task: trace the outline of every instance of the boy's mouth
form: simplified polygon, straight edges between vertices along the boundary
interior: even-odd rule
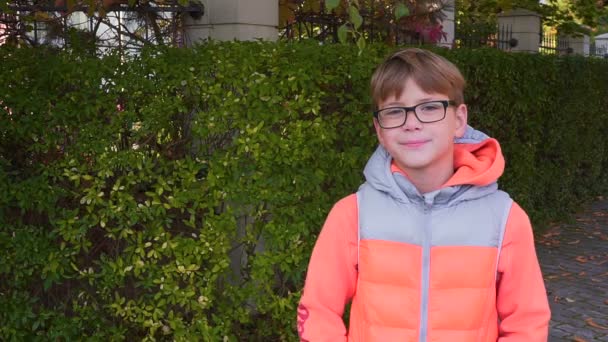
[[[409,140],[402,143],[400,144],[408,148],[418,148],[422,146],[428,142],[428,140]]]

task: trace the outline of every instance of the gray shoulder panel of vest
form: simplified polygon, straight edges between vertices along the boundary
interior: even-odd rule
[[[430,229],[426,236],[431,238],[431,246],[477,246],[500,247],[508,214],[512,205],[512,201],[506,192],[498,191],[477,199],[459,202],[457,205],[435,208],[426,213],[421,205],[414,203],[402,203],[381,192],[374,189],[368,185],[364,185],[359,190],[357,194],[359,206],[359,238],[363,240],[368,239],[389,241],[405,243],[421,246],[425,235],[424,229]]]
[[[506,193],[501,191],[497,191],[489,195],[470,201],[461,202],[457,206],[442,208],[432,215],[432,246],[477,246],[500,247],[502,243],[506,221],[512,205],[512,201]]]

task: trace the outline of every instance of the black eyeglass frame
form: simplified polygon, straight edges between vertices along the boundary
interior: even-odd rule
[[[436,100],[432,101],[428,101],[420,103],[414,106],[408,107],[397,106],[384,108],[373,112],[373,116],[377,119],[379,126],[384,129],[388,129],[397,128],[403,126],[407,121],[407,117],[409,112],[413,112],[417,120],[423,123],[431,123],[438,122],[445,119],[447,112],[447,108],[451,105],[456,105],[456,102],[453,100]],[[444,108],[444,114],[440,119],[431,121],[427,121],[421,120],[416,112],[416,108],[422,105],[428,104],[430,103],[441,103]],[[381,124],[379,117],[379,113],[386,110],[390,110],[391,109],[401,109],[405,110],[405,114],[404,118],[403,123],[397,126],[385,127]]]

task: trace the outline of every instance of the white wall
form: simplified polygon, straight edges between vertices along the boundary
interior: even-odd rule
[[[446,16],[442,24],[443,30],[446,34],[446,38],[444,41],[443,39],[436,45],[447,47],[452,49],[455,37],[455,0],[448,0],[444,2],[450,7],[449,10],[445,10],[443,11]]]
[[[185,25],[185,41],[187,45],[193,44],[200,40],[204,40],[209,38],[219,40],[248,40],[261,39],[275,41],[278,37],[278,0],[202,0],[205,7],[205,12],[202,18],[198,19],[194,19],[190,16],[186,14]]]

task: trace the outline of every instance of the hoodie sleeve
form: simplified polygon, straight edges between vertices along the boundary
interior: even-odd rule
[[[328,216],[314,247],[309,264],[303,293],[298,308],[298,319],[297,323],[298,331],[301,341],[347,341],[347,330],[342,318],[345,306],[352,298],[356,289],[357,273],[356,267],[357,261],[357,228],[358,224],[356,195],[354,194],[341,200],[333,207]]]
[[[550,310],[544,283],[535,250],[531,225],[528,216],[517,203],[513,203],[507,222],[501,255],[498,267],[499,279],[497,294],[497,309],[500,321],[498,342],[545,342],[548,338],[548,326],[550,318]]]

